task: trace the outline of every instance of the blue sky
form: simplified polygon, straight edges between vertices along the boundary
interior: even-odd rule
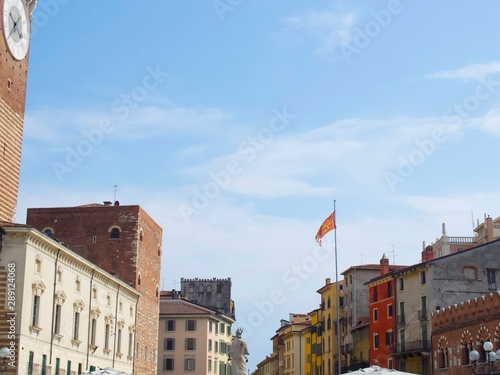
[[[323,249],[313,239],[322,221],[331,213],[336,199],[339,273],[356,264],[378,263],[384,252],[399,265],[419,262],[423,241],[430,243],[441,235],[441,223],[446,222],[449,235],[472,236],[472,223],[487,214],[497,218],[499,195],[496,151],[500,134],[500,66],[498,2],[446,1],[249,1],[241,0],[116,2],[40,0],[34,14],[30,59],[23,152],[17,222],[24,222],[27,207],[71,206],[113,200],[115,184],[121,205],[140,204],[163,228],[162,288],[179,288],[180,278],[232,278],[238,325],[245,327],[250,351],[250,370],[272,350],[270,339],[288,313],[304,313],[315,309],[320,301],[317,292],[327,277],[335,279],[332,232],[326,236]]]

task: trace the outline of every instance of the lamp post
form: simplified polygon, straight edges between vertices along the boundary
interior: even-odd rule
[[[473,350],[469,353],[469,357],[473,365],[473,373],[477,375],[482,374],[486,374],[491,375],[496,374],[500,374],[500,366],[498,366],[500,363],[500,349],[495,352],[493,350],[493,345],[489,340],[483,343],[483,348],[486,353],[486,362],[478,365],[478,361],[480,357],[479,353],[475,350]],[[499,362],[496,361],[499,360]]]
[[[6,347],[0,349],[0,357],[2,357],[2,361],[0,364],[0,374],[3,374],[7,368],[7,364],[6,359],[10,354],[10,349]]]

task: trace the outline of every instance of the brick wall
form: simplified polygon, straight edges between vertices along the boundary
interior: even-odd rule
[[[17,201],[21,154],[23,126],[25,106],[28,59],[27,57],[21,61],[14,60],[8,51],[3,35],[0,39],[0,221],[5,221],[12,222],[14,219]]]
[[[137,306],[136,327],[136,342],[134,366],[134,372],[138,374],[151,375],[156,374],[156,356],[158,333],[158,316],[159,300],[158,291],[160,280],[161,248],[162,229],[147,213],[138,206],[101,205],[95,204],[85,206],[61,208],[36,208],[28,209],[27,224],[41,231],[51,229],[54,238],[65,243],[69,248],[135,288],[142,293]],[[111,229],[119,229],[119,238],[111,238]]]
[[[434,372],[444,373],[450,375],[467,375],[472,373],[471,365],[468,360],[468,354],[470,350],[474,349],[481,353],[482,342],[490,340],[494,345],[494,351],[500,349],[500,293],[499,291],[442,309],[432,314],[432,348]],[[447,352],[445,361],[443,351]]]

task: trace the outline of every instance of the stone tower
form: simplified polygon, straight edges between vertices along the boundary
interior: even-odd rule
[[[235,318],[234,305],[231,299],[231,278],[223,279],[219,279],[215,278],[211,279],[187,279],[181,278],[181,294],[185,295],[190,300],[201,305],[217,310],[232,318]]]

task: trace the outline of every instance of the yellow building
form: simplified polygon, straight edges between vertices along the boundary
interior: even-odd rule
[[[306,348],[306,357],[305,361],[306,365],[306,375],[321,375],[322,357],[322,338],[320,334],[321,330],[321,318],[320,309],[317,309],[310,312],[309,315],[311,319],[311,324],[308,330],[308,336],[306,336],[306,340],[310,340],[310,344]]]
[[[307,314],[290,314],[290,320],[288,321],[282,320],[281,326],[277,331],[278,336],[282,344],[281,348],[283,361],[279,364],[283,372],[279,374],[288,375],[305,374],[305,350],[303,341],[304,337],[302,332],[309,327],[311,323],[310,318]]]
[[[343,319],[344,293],[343,286],[345,281],[339,281],[338,285],[327,278],[324,286],[317,291],[321,296],[321,304],[318,313],[319,328],[317,332],[321,343],[322,352],[321,353],[321,367],[322,371],[314,373],[312,375],[330,375],[339,374],[338,367],[339,355],[339,344],[338,325],[342,328],[342,324],[336,324]],[[338,289],[339,297],[337,300],[337,290]]]
[[[302,361],[305,375],[310,375],[311,373],[311,334],[310,325],[308,325],[301,330],[301,340],[303,349],[302,354]]]

